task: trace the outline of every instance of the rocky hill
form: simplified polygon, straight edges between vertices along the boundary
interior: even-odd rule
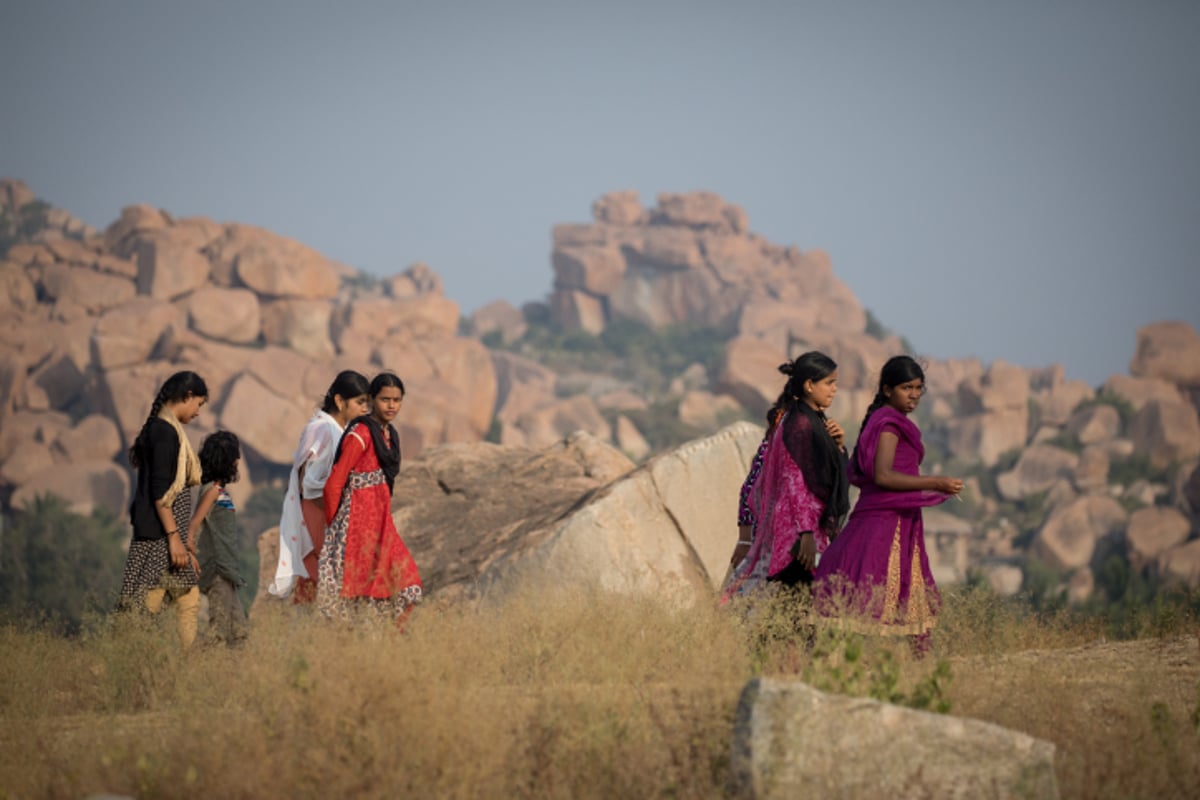
[[[385,279],[372,278],[267,230],[133,206],[101,232],[42,202],[20,181],[5,180],[0,190],[0,501],[17,510],[46,492],[67,497],[78,510],[125,507],[130,485],[123,452],[143,421],[155,385],[176,368],[193,367],[208,379],[212,404],[190,432],[197,438],[217,427],[235,430],[246,444],[246,480],[236,485],[241,500],[282,480],[299,431],[337,369],[396,370],[410,388],[400,428],[411,478],[471,469],[476,496],[532,508],[547,491],[569,509],[616,478],[578,480],[546,464],[531,483],[488,486],[489,475],[505,474],[579,431],[629,466],[745,418],[757,422],[780,388],[779,362],[805,349],[824,349],[840,363],[841,391],[832,413],[854,432],[884,359],[908,348],[864,309],[821,251],[775,245],[752,233],[744,211],[711,193],[664,194],[648,209],[629,191],[597,199],[591,223],[557,225],[552,233],[553,290],[520,310],[500,300],[463,319],[433,270],[419,263]],[[1004,594],[1034,585],[1086,601],[1112,559],[1149,581],[1197,583],[1200,578],[1200,336],[1185,324],[1165,322],[1142,329],[1129,371],[1096,387],[1066,379],[1060,366],[1031,369],[1000,362],[926,359],[930,393],[919,414],[930,450],[926,467],[969,476],[967,497],[927,516],[940,580],[962,581],[976,575]],[[510,541],[487,534],[451,545],[435,509],[446,497],[398,485],[397,515],[446,587],[480,579],[489,563],[530,561],[515,554],[539,553],[553,516],[504,522]],[[713,557],[690,544],[693,574],[712,580]],[[470,518],[476,530],[496,522]]]

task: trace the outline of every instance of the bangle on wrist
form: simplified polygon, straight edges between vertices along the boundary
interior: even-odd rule
[[[740,540],[736,543],[740,546],[743,545],[751,545],[753,541],[749,540]]]
[[[166,532],[166,536],[169,537],[172,535],[176,535],[179,533],[177,528]]]

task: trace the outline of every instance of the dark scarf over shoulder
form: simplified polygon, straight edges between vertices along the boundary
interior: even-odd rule
[[[383,425],[371,415],[365,415],[352,420],[346,427],[335,454],[334,463],[340,458],[346,438],[357,424],[363,424],[369,431],[371,436],[376,457],[384,474],[390,495],[394,492],[394,482],[400,468],[401,458],[398,434],[393,425],[387,425],[391,443],[390,447],[384,442]]]
[[[783,418],[782,440],[793,461],[803,474],[806,485],[825,506],[820,520],[821,528],[832,536],[836,534],[849,510],[848,481],[846,473],[846,457],[825,428],[825,415],[803,402],[797,402]]]

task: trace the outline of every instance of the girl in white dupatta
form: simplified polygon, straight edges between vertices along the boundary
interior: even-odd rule
[[[324,540],[325,518],[323,492],[344,427],[349,421],[370,412],[369,383],[366,377],[355,371],[347,370],[338,374],[326,393],[322,406],[306,424],[294,455],[288,488],[283,504],[279,528],[279,558],[275,578],[268,590],[271,595],[281,598],[292,596],[296,604],[311,603],[315,598],[318,557]]]

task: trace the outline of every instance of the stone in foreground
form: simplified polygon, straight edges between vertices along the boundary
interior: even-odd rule
[[[873,700],[826,694],[801,683],[758,678],[748,682],[739,701],[732,753],[730,796],[741,798],[847,798],[880,797],[996,798],[1058,798],[1053,744],[990,723],[909,709]]]

